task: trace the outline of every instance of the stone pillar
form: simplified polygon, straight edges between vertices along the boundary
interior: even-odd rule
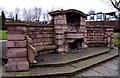
[[[56,30],[55,34],[56,32],[56,41],[55,39],[57,47],[57,52],[59,53],[63,53],[65,51],[64,40],[64,34],[62,30]]]
[[[87,44],[87,29],[85,27],[84,34],[84,41],[82,47],[83,48],[87,48],[88,47]]]
[[[65,34],[64,33],[66,29],[66,15],[64,14],[60,15],[58,15],[54,16],[54,27],[55,39],[55,43],[57,46],[57,51],[58,53],[62,53],[65,52],[65,35],[64,37]],[[65,27],[65,28],[64,29],[64,27]]]
[[[114,48],[114,41],[113,37],[114,33],[114,28],[112,27],[108,27],[107,29],[106,27],[107,39],[108,43],[107,47],[112,48]]]
[[[29,64],[27,60],[27,50],[26,46],[27,48],[26,36],[25,38],[26,34],[26,28],[25,24],[15,23],[6,23],[7,27],[7,41],[8,39],[7,43],[7,47],[8,49],[7,53],[8,61],[6,65],[5,64],[6,70],[7,71],[24,71],[29,70]]]

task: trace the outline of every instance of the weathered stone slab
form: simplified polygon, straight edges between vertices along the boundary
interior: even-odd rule
[[[59,45],[63,45],[64,43],[63,39],[59,40],[56,40],[56,44]]]
[[[10,47],[8,48],[13,47],[26,47],[27,43],[25,39],[24,41],[7,41],[7,47]]]
[[[27,32],[26,29],[27,31],[26,27],[16,27],[16,31],[20,31]]]
[[[56,35],[56,39],[63,39],[64,37],[64,35]]]
[[[7,29],[9,31],[15,31],[16,29],[16,27],[12,26],[8,26]]]
[[[61,30],[56,30],[55,33],[60,34],[62,34],[65,33]]]
[[[35,48],[37,51],[41,51],[45,49],[44,46],[35,46]]]
[[[8,63],[4,66],[6,67],[5,70],[8,71],[17,71],[17,63]]]
[[[99,73],[94,70],[90,69],[92,70],[88,70],[82,73],[80,73],[84,76],[103,76],[103,74]]]
[[[114,71],[110,69],[103,66],[99,67],[92,68],[95,70],[105,75],[106,76],[118,76],[118,72],[116,71]]]
[[[25,48],[11,48],[9,49],[8,50],[7,57],[10,58],[11,57],[15,57],[13,58],[17,57],[15,58],[26,57],[27,55],[27,49]]]
[[[29,69],[29,64],[27,60],[23,61],[20,61],[19,59],[17,66],[18,71],[30,70]]]
[[[24,34],[24,32],[20,31],[10,31],[10,30],[6,32],[9,34]]]
[[[45,49],[56,49],[58,47],[55,45],[47,45],[46,44]]]
[[[17,63],[19,61],[26,61],[28,59],[24,58],[9,58],[8,61],[8,63]]]
[[[110,63],[107,63],[103,65],[106,67],[114,70],[118,70],[118,66],[114,64]]]
[[[75,33],[76,34],[72,33],[69,33],[65,35],[67,36],[65,37],[70,38],[83,38],[83,34]]]
[[[7,37],[8,40],[25,40],[25,35],[23,34],[8,34]]]

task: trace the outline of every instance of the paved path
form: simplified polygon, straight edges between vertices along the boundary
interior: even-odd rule
[[[97,54],[109,51],[109,48],[105,47],[97,47],[93,48],[89,48],[80,50],[78,50],[75,52],[70,52],[63,54],[57,54],[59,53],[51,54],[44,54],[37,57],[37,59],[38,63],[35,65],[44,65],[55,64],[66,63],[73,60],[74,61],[75,60],[89,56],[92,56],[93,54]]]
[[[55,66],[51,67],[53,66],[49,67],[51,66],[42,67],[38,67],[32,68],[28,71],[24,72],[5,72],[3,68],[3,76],[7,76],[8,77],[13,76],[11,77],[15,76],[13,77],[17,76],[15,77],[32,76],[49,76],[47,75],[51,76],[50,75],[53,77],[46,77],[49,78],[57,78],[52,76],[55,76],[57,74],[58,77],[61,74],[68,75],[66,74],[71,74],[75,76],[75,77],[80,76],[87,76],[86,72],[84,71],[85,72],[79,72],[78,74],[74,73],[77,71],[77,72],[82,69],[98,63],[104,61],[106,59],[113,57],[114,55],[116,56],[118,50],[116,49],[114,49],[109,52],[105,54],[103,54],[99,56],[100,55],[93,57],[92,57],[89,59],[84,60],[79,62],[76,62],[71,64],[60,66]],[[102,63],[106,65],[102,65],[101,63],[100,67],[98,66],[97,68],[97,66],[93,68],[88,71],[87,72],[92,74],[90,74],[92,76],[112,76],[110,75],[116,76],[118,75],[117,71],[118,71],[116,67],[118,64],[115,62],[111,62],[110,64],[104,63]],[[85,53],[85,54],[89,54],[90,53],[90,49],[89,47],[89,52],[87,50],[84,52],[88,52],[89,53]],[[91,49],[92,54],[94,53],[93,50],[94,52],[93,48],[91,48],[92,50]],[[98,47],[95,51],[95,53],[97,53],[96,51],[98,51]],[[108,71],[113,71],[114,69],[114,72],[110,72]],[[69,77],[64,76],[67,78]],[[73,58],[73,56],[70,57]],[[75,55],[74,57],[76,58]],[[113,67],[112,69],[110,68]],[[115,60],[117,60],[116,58]],[[89,77],[89,73],[88,75]],[[72,78],[71,76],[70,78]],[[107,67],[108,66],[110,67]]]
[[[6,54],[7,50],[6,44],[6,40],[0,40],[0,58],[7,58]]]
[[[101,64],[94,67],[88,69],[84,71],[77,74],[76,76],[118,76],[118,58],[114,58],[114,59]]]

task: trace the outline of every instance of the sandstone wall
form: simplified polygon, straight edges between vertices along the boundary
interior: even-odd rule
[[[36,48],[39,54],[47,53],[52,52],[54,52],[56,48],[56,45],[54,43],[54,35],[53,26],[49,25],[45,26],[33,26],[29,25],[28,27],[27,25],[27,36],[28,34],[31,39],[32,37],[33,42],[32,40],[32,45]]]
[[[114,46],[113,41],[113,36],[114,30],[113,26],[90,26],[88,27],[87,28],[87,45],[90,46],[103,46],[107,47],[108,46],[109,48],[110,44],[112,48]]]
[[[28,46],[27,48],[28,43],[26,37],[26,35],[30,35],[29,36],[32,40],[32,46],[36,48],[35,49],[39,52],[37,53],[40,54],[54,52],[56,51],[56,45],[54,43],[54,35],[53,26],[49,25],[45,26],[33,24],[31,25],[32,24],[22,23],[18,23],[12,22],[14,23],[6,23],[7,29],[7,45],[8,51],[7,53],[8,61],[5,67],[6,67],[6,71],[24,71],[29,70],[29,63],[27,59],[28,53]]]

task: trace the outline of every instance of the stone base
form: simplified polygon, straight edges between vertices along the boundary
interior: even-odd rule
[[[114,49],[114,45],[111,45],[111,49]]]
[[[83,48],[88,48],[88,46],[87,45],[83,45]]]
[[[59,53],[64,53],[66,51],[62,48],[58,48],[57,51]]]
[[[15,71],[13,72],[18,71],[25,71],[29,70],[29,64],[27,60],[26,61],[22,61],[14,62],[9,62],[5,65],[6,71],[10,71],[8,72],[13,71],[11,72]]]

